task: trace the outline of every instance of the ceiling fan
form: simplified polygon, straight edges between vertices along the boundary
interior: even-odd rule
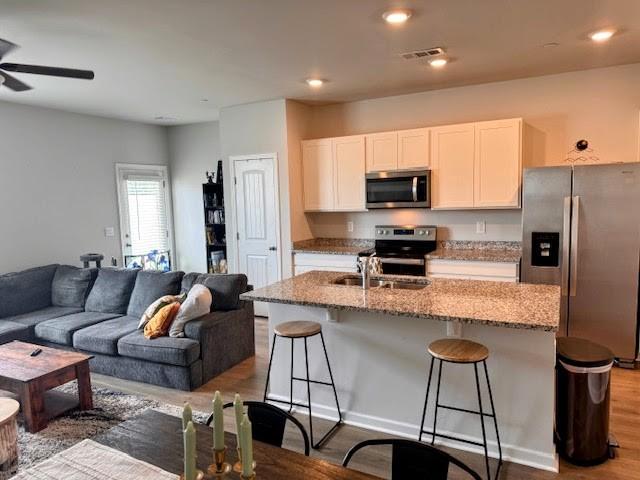
[[[16,78],[5,72],[13,72],[43,75],[90,80],[94,78],[94,71],[34,65],[7,63],[0,63],[0,85],[3,85],[12,90],[18,92],[30,90],[33,88]],[[0,39],[0,62],[6,54],[19,47],[8,41]]]

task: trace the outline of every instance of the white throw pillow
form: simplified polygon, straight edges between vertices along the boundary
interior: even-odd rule
[[[185,300],[181,305],[177,315],[171,325],[169,333],[169,337],[184,337],[184,328],[186,323],[209,313],[211,309],[212,301],[212,295],[209,289],[203,285],[196,284],[190,290]]]

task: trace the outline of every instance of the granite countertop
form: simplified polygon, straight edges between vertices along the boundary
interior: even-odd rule
[[[331,254],[346,255],[356,255],[360,252],[368,249],[374,247],[374,241],[365,239],[352,239],[330,238],[316,238],[312,239],[294,242],[292,252],[297,253]]]
[[[340,272],[312,271],[241,295],[242,299],[248,300],[368,312],[443,321],[449,321],[533,330],[558,331],[560,316],[560,290],[558,286],[464,280],[432,279],[427,287],[421,290],[377,289],[364,290],[357,286],[332,285],[332,282],[347,275]],[[418,280],[414,277],[404,278],[425,283],[426,279]],[[398,277],[384,276],[390,279]]]
[[[428,259],[454,260],[461,261],[499,262],[500,263],[519,263],[522,255],[520,242],[490,241],[486,242],[468,241],[444,241],[439,243],[438,248],[427,255]]]

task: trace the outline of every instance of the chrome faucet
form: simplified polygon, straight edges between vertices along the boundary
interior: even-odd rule
[[[359,257],[359,264],[362,275],[362,288],[366,290],[370,288],[370,284],[369,257]]]

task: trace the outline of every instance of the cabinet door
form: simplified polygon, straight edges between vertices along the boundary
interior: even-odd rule
[[[406,130],[398,132],[398,169],[425,169],[429,167],[429,129],[425,128]]]
[[[475,135],[476,154],[475,165],[474,206],[484,208],[490,207],[515,208],[520,207],[520,198],[522,142],[522,120],[518,119],[482,122],[476,124]]]
[[[398,168],[398,135],[395,131],[375,134],[366,135],[366,171],[369,172],[395,170]]]
[[[474,146],[475,136],[474,123],[431,128],[431,156],[432,178],[432,209],[451,209],[472,208],[474,204],[474,163],[475,151]]]
[[[350,211],[365,210],[365,136],[356,136],[335,138],[332,140],[334,169],[334,211]]]
[[[332,210],[334,205],[334,168],[331,139],[321,139],[317,140],[302,141],[303,186],[304,190],[304,207],[306,211]]]

